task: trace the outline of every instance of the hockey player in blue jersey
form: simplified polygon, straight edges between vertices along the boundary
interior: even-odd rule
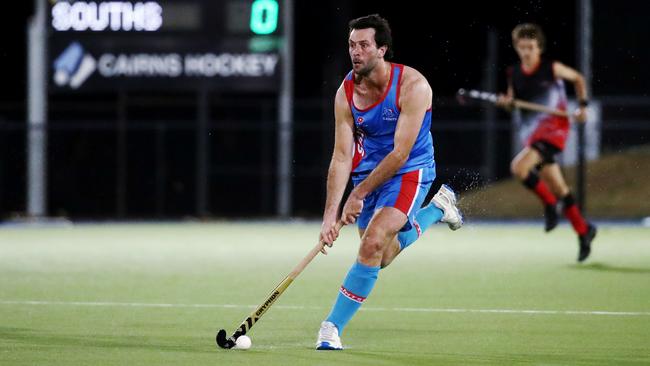
[[[411,244],[433,223],[444,222],[454,231],[463,224],[461,213],[456,206],[456,196],[452,189],[443,184],[429,204],[420,208],[435,178],[434,152],[430,130],[431,122],[432,90],[426,79],[416,69],[387,61],[392,55],[391,31],[387,21],[376,14],[351,20],[349,27],[349,53],[353,68],[344,80],[335,97],[335,143],[327,180],[327,197],[324,211],[320,240],[330,247],[339,235],[335,225],[346,186],[351,175],[354,187],[344,204],[340,219],[345,225],[357,222],[361,241],[357,258],[344,280],[331,311],[319,330],[316,348],[320,350],[342,350],[340,335],[344,328],[372,290],[380,269],[386,267],[403,250]]]

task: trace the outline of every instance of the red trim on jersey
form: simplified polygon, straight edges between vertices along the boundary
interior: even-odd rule
[[[402,111],[399,103],[401,87],[401,83],[404,72],[404,65],[399,64],[395,64],[398,68],[400,72],[397,83],[396,97],[395,102],[398,111]]]
[[[528,71],[524,69],[523,64],[524,63],[520,63],[520,67],[523,74],[527,76],[530,76],[536,73],[540,67],[543,62],[543,61],[540,57],[540,59],[536,65],[530,70]]]
[[[353,154],[352,166],[351,171],[352,173],[357,168],[363,158],[365,154],[364,153],[363,140],[359,141],[356,137],[355,139],[353,149],[354,149]]]
[[[357,127],[354,120],[354,114],[352,110],[353,97],[354,85],[354,73],[350,71],[350,79],[347,79],[347,75],[343,83],[347,101],[350,108],[351,116],[353,120],[353,126]],[[353,147],[353,155],[352,166],[351,171],[353,172],[360,163],[364,155],[363,152],[363,142],[359,141],[355,136]]]
[[[353,97],[351,103],[359,112],[366,112],[379,104],[384,100],[391,88],[394,72],[394,68],[392,63],[389,63],[391,68],[389,80],[388,85],[381,98],[380,98],[374,103],[370,106],[366,108],[362,109],[357,107],[354,103]],[[353,81],[354,79],[354,73],[352,79]]]
[[[409,209],[411,208],[414,199],[416,199],[415,195],[419,184],[419,170],[415,170],[402,175],[401,180],[400,192],[394,206],[396,208],[408,216]]]
[[[347,101],[350,106],[352,104],[353,92],[354,87],[353,80],[346,80],[348,79],[344,80],[344,89]]]
[[[341,286],[340,289],[340,291],[343,295],[352,300],[359,303],[363,303],[365,301],[366,297],[363,297],[355,294],[346,289],[345,287]]]
[[[404,65],[400,64],[395,64],[395,66],[399,67],[400,71],[400,75],[399,75],[396,93],[396,103],[397,109],[400,113],[401,111],[401,107],[399,103],[401,91],[401,82],[404,72]],[[426,110],[426,112],[428,112],[432,111],[433,105]]]

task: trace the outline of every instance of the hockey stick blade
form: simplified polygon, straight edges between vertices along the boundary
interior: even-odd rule
[[[221,329],[222,330],[219,330],[216,336],[216,342],[219,347],[225,349],[230,349],[234,347],[236,343],[232,340],[227,338],[227,334],[225,330]]]

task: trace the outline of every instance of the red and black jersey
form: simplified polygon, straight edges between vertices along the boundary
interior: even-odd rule
[[[509,82],[513,89],[515,98],[543,105],[558,110],[567,110],[567,98],[563,80],[556,78],[553,69],[553,60],[541,59],[537,67],[529,71],[525,71],[520,62],[508,69]],[[564,117],[559,117],[540,112],[521,110],[521,123],[527,145],[540,140],[550,142],[562,151],[569,129],[569,120]]]

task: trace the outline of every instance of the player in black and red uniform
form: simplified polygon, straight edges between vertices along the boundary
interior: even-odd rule
[[[545,230],[550,232],[558,223],[558,199],[563,203],[563,210],[579,237],[579,250],[578,261],[582,262],[590,255],[591,243],[596,234],[596,226],[586,221],[578,208],[554,157],[564,149],[570,126],[569,119],[539,112],[521,110],[520,136],[526,145],[511,162],[511,172],[541,199],[545,207]],[[507,109],[511,108],[513,98],[542,104],[554,109],[565,111],[567,107],[567,99],[563,80],[573,83],[580,107],[575,113],[575,120],[580,123],[586,122],[587,92],[583,76],[575,70],[557,61],[549,60],[542,57],[545,43],[545,38],[540,27],[534,24],[519,24],[512,32],[513,45],[521,61],[508,70],[508,95],[500,95],[497,104]]]

